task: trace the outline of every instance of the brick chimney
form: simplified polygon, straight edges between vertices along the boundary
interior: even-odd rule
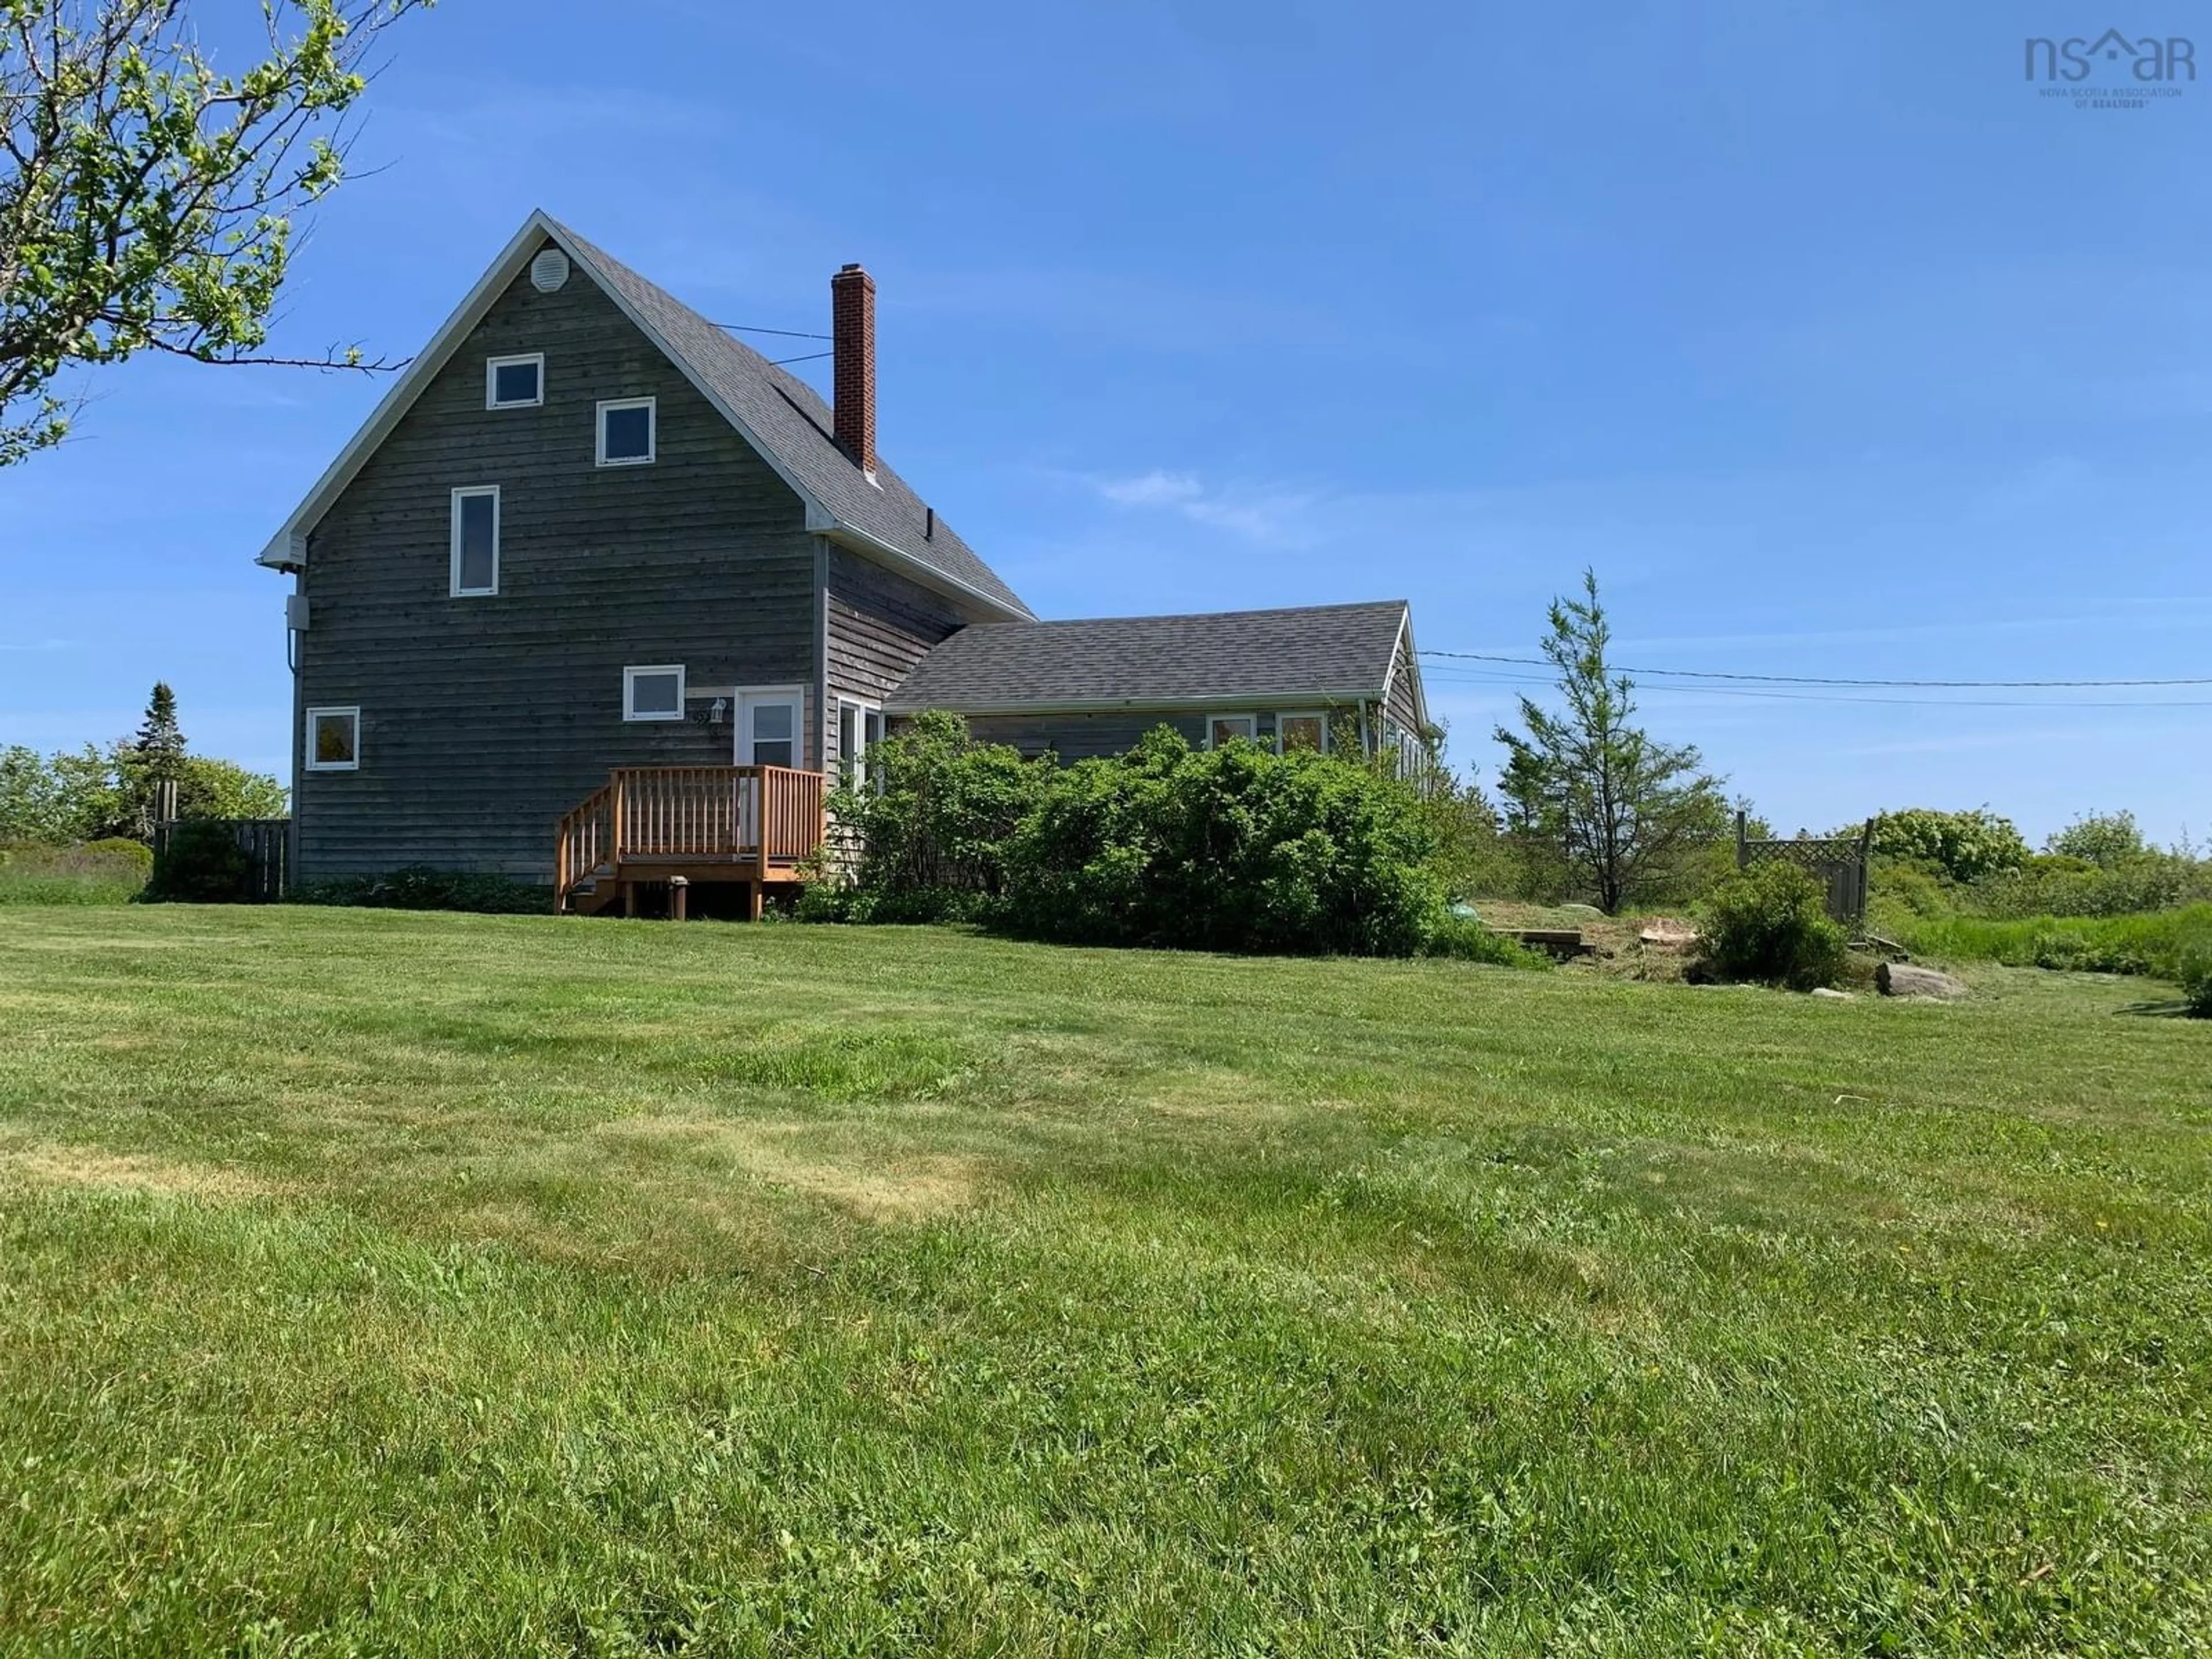
[[[874,283],[859,264],[847,264],[832,277],[834,428],[838,442],[865,472],[872,477],[876,469]]]

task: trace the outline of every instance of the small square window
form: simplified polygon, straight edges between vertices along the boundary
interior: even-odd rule
[[[598,437],[597,464],[603,466],[651,464],[655,459],[656,434],[656,409],[654,398],[645,398],[602,402],[597,405]]]
[[[358,770],[360,711],[357,707],[308,708],[306,712],[307,741],[306,769],[312,771]]]
[[[494,410],[540,406],[544,400],[544,357],[541,353],[525,356],[492,358],[487,362],[487,407]]]
[[[632,721],[678,720],[684,719],[685,695],[685,670],[682,665],[625,667],[624,672],[624,719]]]
[[[1256,716],[1249,714],[1210,716],[1207,726],[1207,747],[1219,748],[1234,740],[1253,740],[1256,732]]]
[[[495,596],[499,585],[500,489],[493,485],[458,488],[452,492],[450,592],[453,597]]]
[[[1325,753],[1327,746],[1327,725],[1324,714],[1310,712],[1285,713],[1279,714],[1276,723],[1278,751],[1285,754],[1300,749]]]

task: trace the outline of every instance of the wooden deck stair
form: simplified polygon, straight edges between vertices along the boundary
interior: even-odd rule
[[[590,915],[618,906],[628,915],[638,914],[642,890],[681,878],[689,884],[744,884],[748,915],[758,919],[768,889],[799,883],[825,838],[825,780],[821,774],[775,766],[615,768],[607,783],[561,817],[556,826],[556,909]]]

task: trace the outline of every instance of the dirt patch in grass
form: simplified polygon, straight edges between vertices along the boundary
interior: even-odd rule
[[[735,1121],[708,1117],[655,1115],[623,1119],[599,1126],[593,1133],[602,1139],[668,1146],[694,1179],[717,1170],[821,1200],[872,1222],[915,1220],[966,1207],[976,1200],[981,1182],[979,1159],[942,1153],[872,1154],[866,1148],[836,1146],[832,1133],[818,1122]]]
[[[0,1146],[0,1188],[64,1188],[131,1191],[232,1201],[272,1195],[279,1188],[239,1170],[137,1155],[117,1154],[90,1146],[43,1144]]]

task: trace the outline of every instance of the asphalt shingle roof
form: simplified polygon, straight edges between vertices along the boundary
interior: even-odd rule
[[[921,660],[887,702],[887,712],[905,714],[932,708],[965,711],[1218,702],[1227,708],[1256,701],[1334,700],[1382,696],[1407,608],[1402,600],[1360,604],[1186,615],[976,624],[953,635]]]
[[[938,515],[932,528],[927,506],[879,457],[873,485],[835,440],[832,410],[812,388],[604,252],[561,225],[557,235],[657,331],[671,353],[714,391],[792,478],[836,518],[937,572],[1025,615],[1030,609]]]

